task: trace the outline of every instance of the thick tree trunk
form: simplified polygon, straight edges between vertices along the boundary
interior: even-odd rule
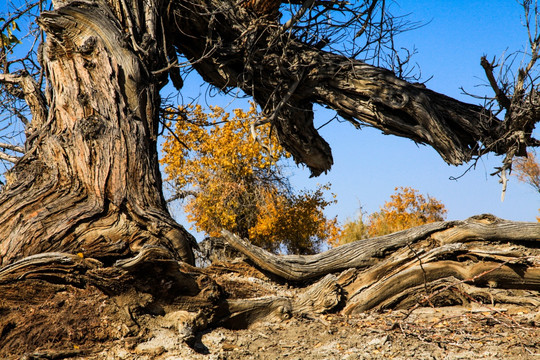
[[[540,288],[540,224],[514,223],[483,215],[463,221],[435,223],[384,237],[357,242],[318,255],[278,257],[265,252],[227,233],[230,243],[271,277],[267,277],[247,263],[218,263],[207,269],[193,267],[193,238],[169,216],[163,197],[156,149],[159,95],[168,71],[176,86],[181,86],[171,45],[187,55],[204,79],[221,88],[240,87],[255,98],[267,111],[283,143],[299,161],[305,162],[316,175],[329,169],[332,163],[330,148],[313,127],[312,103],[326,104],[354,123],[366,123],[391,133],[433,146],[449,164],[467,161],[481,143],[496,152],[507,152],[512,128],[500,138],[500,121],[482,116],[483,110],[402,81],[388,71],[310,47],[290,38],[274,20],[276,3],[245,2],[245,9],[228,0],[199,0],[171,2],[114,0],[92,2],[78,1],[59,3],[54,11],[43,13],[38,21],[48,36],[41,53],[48,82],[47,96],[42,95],[34,81],[24,75],[0,74],[0,81],[18,84],[34,114],[26,143],[27,152],[10,173],[0,198],[0,357],[54,346],[58,353],[35,353],[30,358],[78,356],[97,351],[97,345],[108,340],[149,339],[155,329],[172,329],[174,336],[193,346],[198,331],[213,326],[244,328],[262,319],[280,320],[326,312],[354,313],[374,309],[462,303],[470,300],[515,303],[537,307]],[[277,291],[272,279],[291,284],[286,290]],[[74,344],[88,345],[86,349],[74,350]]]
[[[160,88],[166,79],[151,73],[164,64],[159,48],[162,44],[156,5],[135,1],[125,13],[119,10],[117,15],[102,3],[75,2],[40,16],[39,23],[48,35],[42,50],[42,60],[49,82],[47,100],[25,79],[25,93],[34,114],[26,145],[28,151],[10,173],[10,182],[0,195],[0,265],[6,265],[21,257],[51,251],[71,252],[102,259],[124,257],[134,253],[144,244],[160,244],[185,261],[193,262],[191,247],[193,243],[192,237],[169,216],[163,196],[156,147]],[[141,41],[137,50],[127,41],[137,34],[126,37],[126,29],[138,33]],[[118,21],[135,15],[140,17],[131,28]],[[119,1],[113,9],[123,9]]]

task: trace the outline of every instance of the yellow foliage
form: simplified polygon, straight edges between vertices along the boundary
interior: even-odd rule
[[[194,194],[186,199],[185,208],[188,220],[194,223],[195,227],[211,236],[219,236],[221,229],[226,229],[248,238],[254,243],[276,252],[284,244],[291,253],[314,253],[322,241],[337,235],[336,219],[328,220],[323,213],[324,208],[334,201],[325,201],[323,191],[329,187],[320,187],[314,192],[304,192],[298,195],[293,194],[282,174],[282,166],[277,162],[290,156],[271,133],[270,123],[252,129],[251,125],[258,117],[253,103],[247,112],[237,108],[232,116],[219,107],[211,107],[208,114],[199,106],[180,107],[175,118],[167,125],[174,130],[166,138],[163,148],[163,159],[167,180],[173,183],[178,194]]]
[[[258,221],[249,231],[250,238],[254,239],[257,244],[267,241],[271,244],[283,243],[291,253],[307,254],[314,253],[325,239],[330,243],[335,242],[339,235],[339,229],[337,225],[337,218],[327,220],[322,210],[327,206],[335,202],[324,199],[324,191],[329,189],[328,185],[319,188],[314,192],[303,192],[297,195],[293,194],[286,195],[269,193],[264,201],[260,204]]]
[[[536,158],[534,153],[528,152],[525,158],[521,157],[515,158],[513,166],[514,173],[517,177],[519,181],[523,182],[530,185],[536,191],[540,193],[540,165]],[[540,216],[536,218],[539,223],[540,221]]]
[[[367,237],[367,226],[364,220],[364,215],[361,211],[356,220],[347,220],[343,226],[339,235],[339,236],[329,241],[329,244],[334,247],[359,240]]]
[[[428,196],[427,199],[416,190],[409,187],[395,187],[396,194],[391,195],[391,201],[385,203],[384,207],[378,212],[371,214],[369,220],[368,233],[369,237],[379,236],[388,234],[428,223],[444,220],[445,213],[447,212],[443,204],[437,200]]]
[[[433,222],[444,220],[446,212],[445,206],[439,201],[431,197],[425,197],[416,190],[409,187],[396,187],[395,194],[391,195],[391,200],[386,202],[384,206],[381,210],[370,215],[365,223],[362,214],[356,220],[345,223],[341,236],[338,242],[333,243],[334,246],[343,244],[361,239],[385,235],[417,226]]]

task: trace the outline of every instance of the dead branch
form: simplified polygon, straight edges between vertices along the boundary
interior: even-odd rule
[[[245,241],[226,231],[221,232],[231,246],[245,255],[258,266],[271,273],[291,281],[301,281],[350,268],[364,268],[375,265],[381,257],[397,249],[430,237],[437,241],[440,245],[478,240],[489,241],[503,241],[520,242],[531,241],[536,242],[540,241],[540,224],[532,223],[521,223],[502,220],[491,216],[486,215],[470,218],[464,221],[451,221],[427,224],[419,227],[380,237],[355,242],[331,249],[323,253],[314,255],[292,255],[280,256],[272,254]]]

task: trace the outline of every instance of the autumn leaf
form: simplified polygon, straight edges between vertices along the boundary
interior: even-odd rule
[[[290,157],[272,134],[271,123],[252,128],[252,123],[261,119],[252,103],[248,112],[236,108],[231,115],[221,108],[213,105],[207,113],[199,106],[179,107],[175,116],[169,116],[171,132],[165,139],[162,162],[165,166],[168,181],[172,183],[178,197],[184,198],[184,208],[188,218],[199,231],[203,231],[212,236],[219,236],[221,230],[226,229],[250,240],[256,244],[276,253],[283,245],[290,253],[315,253],[324,241],[333,241],[338,235],[337,219],[327,219],[322,211],[336,200],[325,200],[324,192],[329,190],[329,185],[320,186],[314,191],[295,193],[284,175],[284,160]]]
[[[446,212],[445,206],[438,200],[429,196],[425,196],[421,194],[416,190],[409,187],[396,187],[395,192],[379,211],[371,214],[364,220],[365,214],[361,212],[359,216],[356,220],[348,221],[343,225],[343,230],[341,236],[337,242],[331,244],[335,246],[362,239],[385,235],[428,223],[444,220]]]

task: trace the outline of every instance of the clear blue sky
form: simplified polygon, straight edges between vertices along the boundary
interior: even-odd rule
[[[407,139],[383,135],[377,130],[368,128],[357,130],[347,123],[334,122],[320,131],[333,149],[334,165],[329,173],[314,179],[309,179],[309,172],[301,168],[293,168],[292,185],[298,188],[313,188],[319,183],[332,183],[332,190],[337,196],[338,203],[327,210],[327,216],[337,216],[341,222],[357,215],[360,203],[365,211],[369,213],[379,210],[397,186],[410,186],[443,202],[448,210],[447,219],[463,219],[476,214],[491,213],[502,218],[520,221],[534,221],[540,207],[540,195],[527,185],[518,182],[515,177],[511,177],[504,203],[500,201],[501,189],[498,178],[489,176],[501,162],[501,158],[490,155],[479,161],[476,167],[457,181],[448,178],[460,176],[470,164],[458,167],[448,166],[432,148],[419,146]],[[478,1],[436,1],[398,0],[391,6],[395,14],[410,14],[410,20],[426,23],[424,27],[397,37],[397,45],[410,48],[416,46],[418,53],[414,60],[420,65],[424,79],[434,76],[427,84],[429,88],[467,102],[477,103],[479,101],[462,94],[460,87],[477,94],[491,94],[489,88],[480,85],[486,84],[480,62],[481,55],[500,57],[506,51],[523,50],[526,44],[526,32],[522,26],[523,14],[521,6],[513,0]],[[196,76],[190,76],[182,92],[185,100],[205,91]],[[316,113],[316,124],[322,124],[334,115],[329,110],[319,109]],[[203,103],[225,105],[231,102],[231,98],[205,98],[198,99]],[[227,106],[228,111],[245,105],[244,101],[237,101]],[[178,207],[174,205],[173,209],[180,222],[185,223]]]
[[[367,212],[376,211],[389,197],[396,186],[410,186],[441,200],[448,208],[448,219],[462,219],[475,214],[488,213],[507,219],[527,221],[534,221],[540,206],[540,196],[531,188],[511,178],[504,203],[500,201],[501,186],[496,178],[489,175],[501,161],[501,157],[487,156],[478,163],[476,168],[457,181],[448,180],[462,174],[469,165],[458,167],[446,165],[435,151],[428,147],[415,145],[412,141],[395,137],[381,135],[377,130],[370,129],[355,131],[346,124],[337,124],[322,133],[333,147],[335,166],[331,174],[321,177],[319,181],[330,181],[338,198],[336,212],[341,219],[354,213],[360,202]],[[394,5],[395,13],[411,13],[411,20],[418,20],[428,24],[419,29],[405,34],[398,38],[398,45],[419,49],[415,60],[419,63],[424,78],[433,77],[427,84],[429,88],[467,102],[478,102],[462,93],[460,86],[473,93],[491,95],[490,89],[481,85],[486,83],[480,61],[482,55],[499,57],[506,51],[522,50],[526,43],[526,32],[522,25],[523,13],[521,6],[515,1],[508,0],[486,1],[428,1],[400,0]]]

